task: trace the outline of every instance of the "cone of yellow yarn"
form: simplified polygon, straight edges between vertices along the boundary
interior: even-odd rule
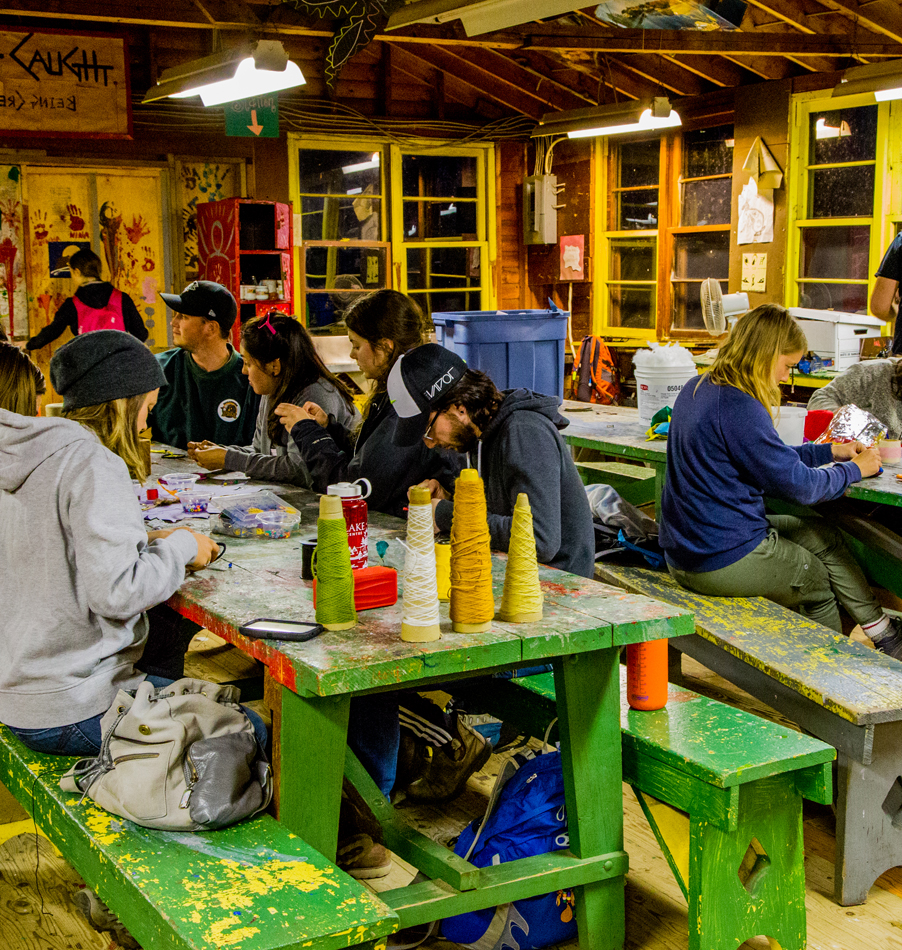
[[[402,627],[402,640],[410,642],[426,642],[438,640],[440,636],[432,505],[428,488],[416,486],[410,490],[409,499],[404,577]]]
[[[535,622],[543,618],[543,597],[539,580],[537,557],[531,508],[526,494],[519,492],[513,514],[509,550],[502,599],[498,614],[500,620],[517,623]]]
[[[315,569],[317,584],[316,620],[329,630],[343,630],[354,626],[357,620],[354,598],[354,584],[351,566],[346,524],[340,497],[324,495],[320,499],[320,508],[317,526],[317,543]]]
[[[476,633],[489,629],[494,615],[490,537],[487,520],[487,509],[483,482],[476,469],[464,469],[456,480],[451,535],[451,570],[450,613],[453,631],[460,633]]]

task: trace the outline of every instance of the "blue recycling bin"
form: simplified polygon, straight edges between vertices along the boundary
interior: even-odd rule
[[[437,342],[454,352],[467,362],[468,367],[488,373],[499,390],[522,388],[563,398],[564,380],[564,359],[567,331],[568,313],[558,310],[507,310],[491,311],[436,312],[432,314]]]

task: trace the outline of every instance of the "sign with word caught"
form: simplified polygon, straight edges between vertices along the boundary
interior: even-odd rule
[[[275,93],[236,101],[224,104],[226,136],[263,137],[279,137],[279,127],[278,98]]]
[[[131,138],[131,111],[126,38],[122,37],[58,31],[22,31],[0,30],[0,132],[26,133],[30,136],[109,138]]]

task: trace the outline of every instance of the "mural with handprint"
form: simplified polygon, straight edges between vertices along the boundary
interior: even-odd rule
[[[25,273],[23,208],[19,166],[0,165],[0,260],[0,322],[10,339],[24,339],[27,335],[27,295],[24,277]]]
[[[197,279],[199,265],[196,208],[198,203],[242,196],[242,162],[179,162],[179,198],[182,222],[182,233],[184,248],[184,276],[185,282]]]

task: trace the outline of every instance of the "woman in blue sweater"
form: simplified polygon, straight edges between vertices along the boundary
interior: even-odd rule
[[[884,614],[838,531],[821,518],[765,514],[765,495],[807,506],[840,497],[849,485],[879,472],[879,453],[860,444],[785,446],[776,432],[770,407],[780,404],[779,384],[808,348],[803,332],[784,308],[770,304],[756,308],[738,321],[711,368],[697,383],[685,386],[675,402],[669,435],[667,482],[663,494],[660,538],[671,575],[683,586],[698,593],[723,596],[763,596],[840,632],[839,602],[880,650],[902,660],[902,624]]]

